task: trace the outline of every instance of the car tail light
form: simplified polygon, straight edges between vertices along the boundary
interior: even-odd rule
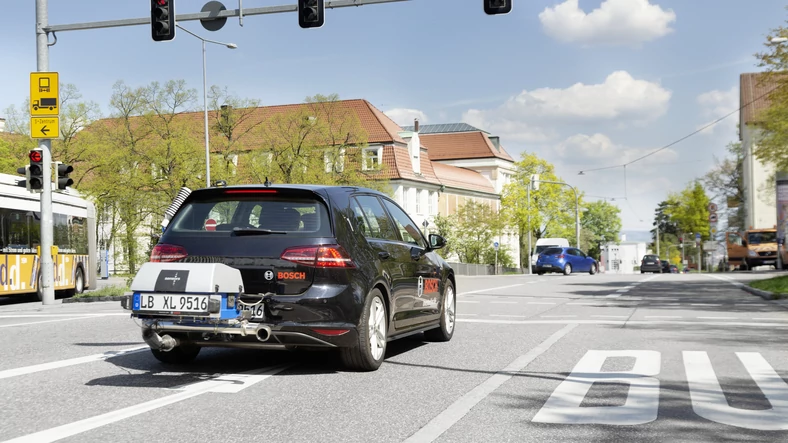
[[[183,247],[178,245],[162,244],[156,244],[151,252],[150,261],[153,262],[173,262],[179,260],[188,256],[187,250]]]
[[[350,268],[355,267],[349,255],[342,246],[336,245],[323,245],[321,246],[312,246],[294,247],[286,249],[280,257],[280,259],[309,266],[316,267]]]
[[[657,263],[658,265],[662,263],[661,262],[660,259],[657,259],[656,261],[656,265]]]
[[[560,254],[556,257],[559,259],[563,259],[565,258],[565,254]]]

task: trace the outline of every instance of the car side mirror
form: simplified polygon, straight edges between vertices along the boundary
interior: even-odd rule
[[[430,234],[428,238],[429,238],[429,246],[431,250],[435,250],[440,249],[446,246],[446,242],[445,238],[437,234]]]

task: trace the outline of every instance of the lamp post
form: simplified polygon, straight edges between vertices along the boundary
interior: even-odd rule
[[[576,188],[568,184],[563,182],[549,181],[531,178],[533,179],[528,181],[527,190],[527,204],[530,209],[530,197],[531,183],[534,182],[563,185],[570,187],[573,191],[575,195],[576,205],[575,204],[576,240],[576,247],[580,250],[580,231],[579,208],[579,202]],[[528,227],[529,231],[528,234],[528,273],[532,274],[531,266],[532,254],[531,236],[530,215],[530,210],[529,208],[528,219]]]
[[[208,116],[207,95],[206,50],[206,42],[221,45],[231,49],[237,49],[237,45],[233,43],[225,43],[203,38],[176,23],[176,27],[197,38],[202,41],[203,73],[203,90],[204,112],[205,153],[206,159],[206,187],[210,187],[210,162],[209,133]]]

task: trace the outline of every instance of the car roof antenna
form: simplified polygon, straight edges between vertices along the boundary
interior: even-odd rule
[[[264,184],[266,187],[270,187],[271,183],[272,184],[269,180],[267,176],[266,179],[264,183]]]

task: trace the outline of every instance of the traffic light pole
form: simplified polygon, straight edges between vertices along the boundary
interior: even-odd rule
[[[53,234],[52,183],[52,162],[51,139],[42,139],[39,146],[42,150],[43,158],[43,187],[40,196],[40,262],[42,303],[46,305],[55,304],[53,273],[54,267],[52,256]],[[36,0],[36,38],[37,72],[49,72],[49,45],[47,32],[43,29],[48,28],[48,5],[47,0]]]

